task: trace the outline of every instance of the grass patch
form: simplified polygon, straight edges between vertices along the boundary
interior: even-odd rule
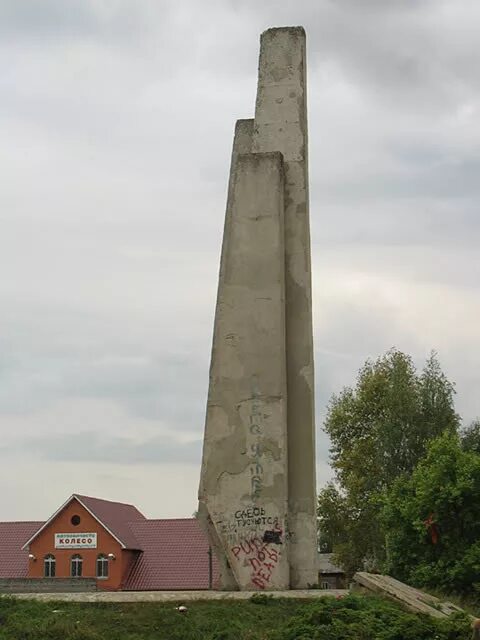
[[[470,623],[466,617],[459,615],[440,621],[432,618],[404,612],[392,603],[377,597],[350,595],[340,600],[330,597],[308,601],[302,600],[253,597],[250,601],[203,601],[187,602],[188,611],[184,614],[177,612],[175,603],[84,603],[46,602],[0,598],[0,640],[254,640],[357,640],[463,640],[469,636]]]

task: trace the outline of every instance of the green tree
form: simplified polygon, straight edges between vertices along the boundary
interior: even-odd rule
[[[461,434],[461,443],[463,448],[467,451],[476,452],[474,453],[480,454],[480,419],[476,419],[466,428],[462,429]]]
[[[320,536],[327,535],[329,543],[345,568],[351,573],[366,564],[371,568],[380,567],[385,557],[385,537],[379,517],[382,507],[382,496],[399,476],[411,473],[425,452],[428,442],[446,430],[454,434],[460,423],[453,404],[454,388],[442,371],[435,353],[431,354],[422,372],[418,373],[410,357],[395,348],[373,362],[368,360],[360,371],[354,388],[347,387],[338,395],[333,396],[328,406],[325,429],[331,440],[331,462],[335,472],[337,496],[332,493],[332,488],[328,486],[321,491],[319,497],[319,514]],[[340,511],[334,513],[335,503]]]
[[[348,534],[346,526],[348,520],[347,515],[347,507],[345,496],[341,494],[334,482],[329,482],[320,493],[318,500],[318,518],[319,540],[319,547],[321,552],[332,552],[335,546],[348,542]]]
[[[419,586],[433,587],[461,593],[471,593],[480,587],[480,455],[463,449],[459,437],[455,434],[446,432],[429,445],[427,455],[418,465],[411,476],[398,478],[389,491],[384,502],[382,521],[386,533],[387,549],[386,569],[398,578]]]

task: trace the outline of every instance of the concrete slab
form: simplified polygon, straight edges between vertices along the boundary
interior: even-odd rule
[[[445,618],[455,611],[463,611],[452,603],[443,601],[438,598],[399,581],[387,575],[373,574],[365,572],[357,572],[353,578],[353,591],[368,592],[375,593],[383,595],[400,604],[410,611],[417,613],[424,613],[436,618]]]
[[[94,603],[99,602],[111,603],[116,602],[173,602],[186,602],[212,600],[246,600],[259,591],[161,591],[145,592],[107,592],[85,593],[68,593],[40,594],[36,593],[28,594],[14,594],[15,598],[27,599],[43,601],[88,602]],[[289,590],[285,591],[261,591],[267,595],[271,595],[276,598],[315,599],[325,597],[342,597],[348,594],[347,590]]]

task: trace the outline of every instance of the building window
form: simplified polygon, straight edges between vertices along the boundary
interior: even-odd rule
[[[109,563],[108,558],[105,554],[99,554],[97,558],[96,565],[96,574],[97,578],[108,578],[109,567],[108,566]]]
[[[73,515],[71,519],[71,523],[73,526],[77,526],[80,524],[81,520],[79,515],[75,514],[76,515]]]
[[[55,577],[55,568],[56,564],[55,556],[51,554],[47,554],[44,558],[44,577],[48,578],[52,578]]]
[[[326,590],[330,589],[330,585],[328,581],[322,581],[320,587],[321,585],[321,589],[325,589]]]
[[[81,577],[82,575],[82,565],[83,561],[82,557],[78,554],[76,554],[72,556],[71,561],[71,577]]]

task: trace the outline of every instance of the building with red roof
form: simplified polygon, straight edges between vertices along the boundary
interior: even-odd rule
[[[133,505],[73,494],[46,522],[0,522],[0,578],[97,578],[97,588],[111,590],[192,590],[213,588],[218,580],[218,567],[205,535],[195,518],[149,520]]]
[[[132,530],[142,548],[142,552],[130,572],[125,589],[130,590],[174,590],[209,589],[209,563],[212,556],[212,582],[218,577],[215,557],[211,554],[206,537],[196,519],[151,520],[132,523]]]
[[[0,578],[9,578],[13,577],[24,578],[28,576],[28,550],[22,549],[25,541],[35,533],[44,523],[41,522],[28,521],[30,522],[4,522],[0,523]]]

